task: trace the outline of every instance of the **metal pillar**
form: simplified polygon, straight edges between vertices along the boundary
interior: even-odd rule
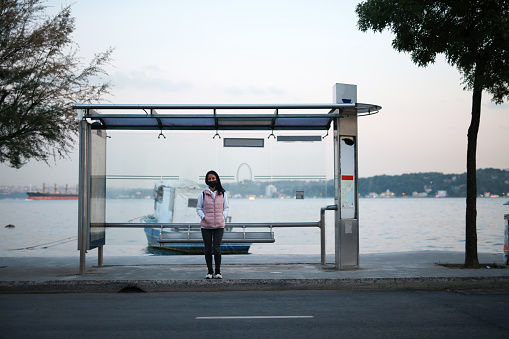
[[[87,121],[82,119],[82,112],[80,115],[79,150],[79,190],[78,213],[78,237],[79,239],[78,244],[80,252],[80,267],[79,274],[81,275],[85,274],[86,260],[86,252],[88,248],[88,243],[90,235],[90,220],[89,193],[90,151],[90,144],[91,128]]]
[[[358,268],[359,264],[359,234],[358,211],[358,172],[357,135],[357,111],[355,108],[341,111],[345,117],[336,119],[334,131],[335,179],[335,204],[339,207],[335,214],[335,265],[336,269]],[[357,103],[357,90],[356,85],[340,84],[335,84],[333,88],[333,97],[334,103]]]
[[[98,267],[103,267],[103,246],[99,246],[98,249]]]

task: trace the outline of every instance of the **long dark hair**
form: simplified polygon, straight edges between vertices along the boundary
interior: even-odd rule
[[[219,194],[223,194],[224,196],[225,190],[222,186],[220,178],[218,174],[213,170],[209,170],[211,171],[208,171],[205,177],[205,183],[207,184],[208,175],[211,174],[215,175],[215,176],[217,180],[216,190],[218,193]]]

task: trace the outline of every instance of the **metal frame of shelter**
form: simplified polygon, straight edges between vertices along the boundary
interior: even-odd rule
[[[106,162],[105,155],[107,130],[153,130],[157,131],[172,130],[215,130],[217,135],[220,130],[272,131],[283,130],[299,131],[310,130],[324,130],[328,132],[332,126],[334,133],[334,205],[322,208],[320,222],[315,225],[322,228],[321,236],[322,264],[325,264],[325,225],[323,215],[325,210],[335,210],[335,268],[357,268],[359,263],[357,152],[357,120],[359,116],[375,114],[382,108],[378,105],[357,103],[357,94],[356,85],[335,84],[333,89],[334,103],[315,104],[196,104],[141,105],[133,104],[114,105],[104,104],[74,104],[72,108],[77,111],[80,122],[80,139],[79,144],[80,154],[79,177],[78,246],[80,253],[80,274],[85,274],[86,251],[98,247],[99,266],[102,266],[104,238],[104,228],[115,226],[105,222],[106,176]],[[117,227],[129,227],[129,225],[117,225]],[[265,110],[271,113],[258,113]]]

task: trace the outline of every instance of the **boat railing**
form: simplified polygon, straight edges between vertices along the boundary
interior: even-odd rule
[[[273,224],[236,224],[228,223],[223,234],[222,243],[271,243],[275,242],[273,228]],[[198,243],[202,242],[202,237],[199,224],[188,224],[186,225],[169,225],[171,226],[161,225],[158,241],[160,243]],[[268,231],[249,231],[248,228],[268,228]],[[233,231],[234,228],[241,228],[241,231]],[[168,231],[164,228],[173,228],[173,231]]]

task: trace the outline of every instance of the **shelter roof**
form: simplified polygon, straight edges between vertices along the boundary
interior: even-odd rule
[[[328,130],[333,119],[355,114],[359,116],[375,114],[380,110],[380,106],[370,104],[352,103],[344,103],[340,104],[167,104],[154,104],[150,105],[126,104],[119,105],[111,104],[74,104],[72,108],[78,110],[79,117],[97,122],[91,128],[113,130]]]

